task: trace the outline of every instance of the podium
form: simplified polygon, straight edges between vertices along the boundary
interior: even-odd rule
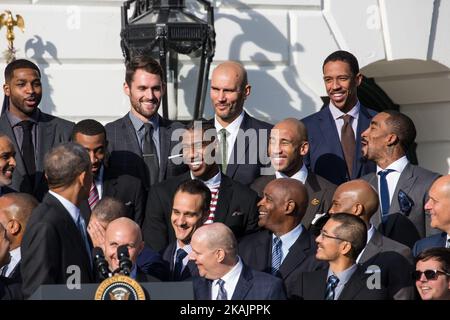
[[[66,285],[41,285],[28,300],[94,300],[95,294],[99,284],[81,284],[79,289],[68,289]],[[151,300],[193,300],[194,298],[192,282],[185,281],[187,282],[155,282],[139,283]]]

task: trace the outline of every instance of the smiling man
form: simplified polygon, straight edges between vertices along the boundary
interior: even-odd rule
[[[4,134],[0,133],[0,196],[7,193],[15,191],[8,187],[11,185],[14,171],[16,166],[14,145],[8,137]]]
[[[48,188],[43,171],[45,154],[55,146],[69,140],[73,123],[42,112],[38,107],[41,101],[42,95],[41,73],[37,65],[30,61],[19,59],[9,63],[5,69],[5,82],[3,86],[4,94],[9,100],[9,108],[0,118],[0,132],[8,136],[11,140],[17,152],[16,156],[17,166],[13,176],[11,188],[17,191],[29,193],[41,201]]]

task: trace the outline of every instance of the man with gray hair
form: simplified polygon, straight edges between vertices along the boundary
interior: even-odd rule
[[[50,190],[44,198],[42,202],[33,212],[24,235],[22,243],[22,258],[21,271],[23,279],[23,293],[25,298],[30,297],[41,284],[63,284],[75,281],[86,283],[93,281],[90,247],[84,219],[80,214],[79,205],[82,201],[87,199],[92,182],[91,163],[87,151],[79,145],[74,143],[66,143],[58,146],[51,150],[45,157],[45,170]]]

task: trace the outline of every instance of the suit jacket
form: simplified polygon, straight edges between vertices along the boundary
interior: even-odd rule
[[[27,226],[21,245],[21,272],[23,280],[23,293],[26,299],[42,284],[65,284],[74,272],[72,266],[78,266],[81,283],[88,283],[93,281],[92,266],[86,248],[85,243],[75,223],[70,215],[61,203],[52,194],[47,194],[40,205],[34,209]]]
[[[289,250],[289,252],[281,264],[279,271],[279,275],[283,281],[289,296],[295,284],[296,279],[299,273],[317,270],[325,268],[327,264],[315,259],[316,245],[313,237],[303,228],[302,233]],[[272,257],[272,234],[269,230],[264,230],[245,237],[239,244],[239,254],[244,262],[246,264],[255,270],[264,272],[271,273]]]
[[[309,152],[304,159],[306,165],[315,173],[335,184],[339,185],[349,180],[358,178],[376,170],[375,162],[363,160],[361,150],[361,133],[367,129],[373,116],[377,113],[376,112],[361,105],[358,120],[356,136],[356,147],[353,165],[352,176],[348,177],[346,164],[336,125],[328,105],[317,112],[301,120],[307,129],[310,148]]]
[[[45,113],[40,110],[37,126],[38,143],[39,149],[37,153],[36,164],[36,174],[34,183],[31,182],[26,172],[24,161],[20,151],[21,149],[17,142],[11,125],[7,117],[6,113],[0,116],[0,132],[5,134],[12,140],[16,153],[15,159],[16,161],[16,166],[10,187],[19,192],[24,192],[33,194],[40,202],[48,190],[48,188],[44,173],[44,158],[46,153],[54,147],[62,143],[69,142],[74,123],[68,121]]]
[[[383,236],[379,231],[375,231],[372,237],[367,244],[359,261],[366,269],[370,266],[374,265],[380,268],[381,275],[381,283],[387,290],[389,298],[399,300],[412,300],[415,296],[415,290],[410,276],[412,269],[413,260],[410,248],[402,244]]]
[[[257,195],[254,191],[222,174],[214,220],[216,222],[221,222],[227,225],[234,233],[237,238],[239,238],[246,234],[256,231],[258,227]],[[164,249],[171,242],[176,240],[175,234],[173,230],[170,217],[171,217],[172,201],[177,188],[181,183],[191,179],[189,172],[178,177],[167,180],[153,186],[150,191],[147,202],[146,215],[143,224],[143,232],[145,244],[158,251]]]
[[[282,282],[279,278],[273,276],[265,273],[256,271],[252,269],[244,264],[244,265],[231,300],[285,300],[286,297]],[[193,277],[194,293],[194,300],[212,300],[211,295],[211,289],[212,281],[202,277]]]
[[[379,289],[369,289],[366,284],[369,275],[365,273],[365,269],[360,266],[358,266],[356,270],[345,285],[341,293],[338,298],[338,300],[383,300],[387,299],[386,290],[382,287]],[[328,270],[325,269],[311,272],[307,272],[299,274],[298,281],[296,282],[296,286],[292,296],[288,296],[288,298],[301,298],[305,300],[325,300],[326,286]]]
[[[12,279],[1,276],[0,277],[0,300],[23,300],[23,296],[21,288],[21,283],[17,282]]]
[[[302,220],[302,224],[308,229],[316,214],[327,212],[331,206],[334,192],[335,192],[336,186],[331,183],[327,180],[309,171],[305,185],[308,194],[309,202],[306,212]],[[251,188],[257,192],[260,197],[262,197],[264,188],[268,183],[276,178],[275,174],[274,175],[262,176],[258,178],[252,183]]]
[[[175,252],[177,247],[176,242],[175,240],[174,242],[170,243],[164,251],[162,257],[165,262],[166,262],[170,269],[170,277],[171,281],[175,281],[173,277],[174,263]],[[187,264],[184,268],[182,272],[180,281],[191,280],[192,277],[199,276],[198,269],[194,261],[190,260],[189,260]]]
[[[142,153],[136,133],[128,113],[125,116],[113,122],[107,124],[105,127],[107,133],[108,147],[110,154],[110,166],[120,175],[125,174],[133,176],[141,180],[144,187],[148,190],[150,184],[148,171],[142,157]],[[176,161],[181,161],[182,158],[168,159],[173,149],[176,149],[176,154],[181,154],[181,148],[179,140],[172,141],[172,134],[176,131],[175,135],[179,132],[175,130],[183,128],[181,123],[171,121],[163,118],[158,115],[159,119],[160,160],[158,181],[162,181],[170,177],[176,176],[188,170],[187,166],[183,164],[177,164]],[[182,137],[179,133],[175,138]]]
[[[269,135],[273,125],[256,119],[244,112],[244,117],[239,130],[243,130],[246,137],[244,141],[238,136],[235,141],[228,165],[227,166],[226,175],[236,181],[248,186],[258,177],[265,173],[261,169],[270,166],[270,160],[267,155],[267,144]],[[244,149],[238,148],[243,145]],[[261,146],[262,150],[259,149]]]
[[[416,257],[423,251],[427,249],[438,247],[446,247],[447,233],[443,232],[439,233],[441,234],[437,234],[427,237],[416,242],[413,248],[412,252],[414,257]]]
[[[441,175],[411,164],[408,164],[401,174],[394,192],[389,211],[389,214],[401,213],[402,215],[407,217],[415,226],[421,238],[431,234],[436,233],[437,232],[430,227],[430,218],[426,216],[424,208],[428,195],[428,191],[432,183]],[[399,191],[401,190],[412,200],[411,207],[406,210],[403,205],[403,212],[399,202]],[[378,179],[375,173],[371,173],[361,178],[367,181],[378,191]],[[373,216],[371,222],[384,234],[383,226],[381,226],[381,214],[379,208],[377,212]],[[400,238],[395,240],[404,243]],[[395,228],[398,226],[392,226]]]

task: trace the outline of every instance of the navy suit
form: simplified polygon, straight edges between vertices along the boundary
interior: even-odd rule
[[[171,243],[170,243],[166,249],[164,251],[162,258],[166,263],[169,267],[171,276],[170,277],[171,280],[174,281],[173,275],[174,267],[175,267],[174,260],[175,252],[177,247],[175,241]],[[184,268],[181,274],[180,281],[190,280],[195,276],[199,276],[198,270],[197,266],[194,261],[190,260],[189,260],[187,264]]]
[[[285,300],[286,296],[281,279],[265,273],[253,270],[244,264],[243,268],[231,300]],[[195,300],[212,300],[211,295],[211,290],[212,280],[200,277],[193,278],[194,292],[194,296]]]
[[[356,136],[356,150],[353,164],[352,177],[348,177],[346,164],[335,121],[328,106],[317,112],[301,120],[307,129],[310,148],[309,152],[304,159],[306,165],[315,173],[335,184],[339,185],[349,180],[358,178],[371,172],[375,172],[376,168],[375,163],[366,160],[362,158],[361,147],[361,133],[367,129],[373,116],[375,116],[376,112],[361,105],[358,120]]]
[[[412,252],[414,257],[416,257],[423,251],[430,248],[439,247],[445,247],[447,238],[447,234],[444,232],[439,233],[441,234],[436,234],[425,238],[420,240],[415,243]]]

